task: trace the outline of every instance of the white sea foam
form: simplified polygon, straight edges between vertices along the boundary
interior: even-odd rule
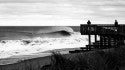
[[[45,38],[37,37],[30,39],[23,40],[25,39],[19,40],[2,40],[0,43],[0,49],[1,47],[0,52],[0,58],[7,58],[12,56],[23,55],[32,55],[33,53],[37,53],[44,52],[44,51],[57,49],[70,48],[84,47],[86,47],[84,46],[88,44],[87,37],[88,36],[84,36],[82,35],[78,32],[74,32],[71,36],[69,36],[61,38],[62,37],[58,38]]]

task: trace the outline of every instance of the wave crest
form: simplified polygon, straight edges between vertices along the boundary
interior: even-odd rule
[[[33,55],[38,53],[50,50],[60,49],[69,48],[77,48],[82,46],[86,46],[84,45],[88,44],[87,40],[86,38],[88,37],[80,35],[80,33],[75,33],[71,35],[71,36],[63,38],[45,38],[37,37],[30,39],[26,40],[28,39],[24,40],[2,40],[0,43],[0,49],[1,47],[0,52],[0,59],[3,58],[7,58],[13,56],[29,55]]]
[[[73,29],[71,27],[57,26],[53,26],[51,27],[46,27],[32,28],[23,28],[25,29],[21,28],[23,29],[19,28],[15,29],[16,28],[5,29],[5,28],[0,30],[0,40],[13,40],[26,39],[30,39],[36,37],[44,37],[42,38],[47,37],[49,38],[52,37],[50,38],[55,37],[53,38],[58,37],[56,38],[69,36],[74,32]]]

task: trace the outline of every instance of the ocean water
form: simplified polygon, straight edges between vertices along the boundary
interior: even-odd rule
[[[88,44],[88,36],[82,35],[80,34],[79,30],[79,26],[74,27],[70,26],[48,26],[44,27],[0,27],[0,49],[1,47],[0,52],[0,59],[4,58],[13,57],[11,56],[27,55],[31,55],[35,53],[38,53],[43,52],[49,50],[62,49],[67,48],[71,48],[86,47],[84,46]],[[93,40],[93,37],[92,38]]]

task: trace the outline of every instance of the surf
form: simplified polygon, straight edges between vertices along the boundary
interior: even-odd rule
[[[45,38],[43,37],[50,38],[56,38],[63,37],[72,36],[70,35],[74,32],[72,28],[71,27],[67,27],[61,26],[63,27],[59,26],[61,27],[57,26],[49,26],[47,27],[4,27],[0,28],[0,40],[15,40],[26,39],[30,39],[36,37],[40,37]]]

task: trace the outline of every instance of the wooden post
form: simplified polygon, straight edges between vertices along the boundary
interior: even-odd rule
[[[99,48],[102,48],[103,46],[103,37],[104,36],[100,35],[100,44]]]
[[[95,35],[95,43],[97,40],[97,35]]]
[[[89,19],[87,23],[88,25],[88,30],[89,32],[88,33],[89,45],[87,48],[89,48],[86,50],[91,50],[91,36],[90,32],[91,34],[90,30],[91,31],[90,27],[91,23]]]
[[[91,35],[90,34],[88,35],[89,39],[89,45],[88,50],[92,50],[90,49],[91,47]]]
[[[116,28],[117,34],[118,36],[119,30],[118,31],[119,28],[118,21],[116,19],[114,24]],[[120,46],[119,45],[119,38],[117,37],[115,39],[116,47]]]

